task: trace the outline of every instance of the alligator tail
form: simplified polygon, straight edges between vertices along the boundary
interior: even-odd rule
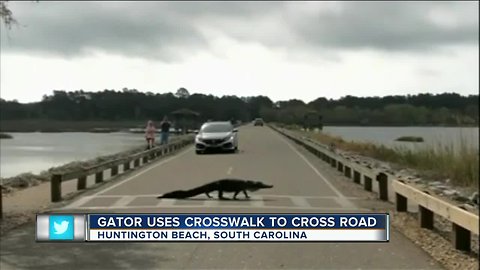
[[[216,190],[216,188],[210,184],[206,184],[193,189],[187,190],[186,191],[182,190],[173,191],[162,195],[157,197],[159,199],[165,198],[182,199],[193,197],[198,195]]]

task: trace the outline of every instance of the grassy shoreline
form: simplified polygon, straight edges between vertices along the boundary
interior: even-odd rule
[[[292,126],[284,126],[286,128],[298,131],[306,136],[328,145],[332,143],[339,149],[356,153],[368,157],[374,158],[378,160],[388,162],[400,167],[406,167],[417,170],[421,175],[427,179],[438,180],[443,181],[449,178],[453,185],[461,187],[473,188],[477,189],[479,185],[479,153],[478,149],[470,148],[465,139],[461,138],[457,147],[451,144],[445,144],[439,143],[415,149],[397,146],[392,148],[381,145],[370,143],[347,141],[341,137],[328,134],[321,132],[301,131],[300,127]]]

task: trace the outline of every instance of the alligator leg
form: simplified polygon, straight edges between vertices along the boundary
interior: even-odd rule
[[[250,198],[247,193],[246,190],[243,190],[243,192],[245,195],[245,196],[247,199]]]
[[[218,198],[221,200],[227,200],[227,198],[223,197],[223,192],[224,191],[220,190],[218,192]]]

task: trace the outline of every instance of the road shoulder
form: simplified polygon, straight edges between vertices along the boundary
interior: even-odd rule
[[[353,201],[359,207],[369,209],[372,211],[382,213],[390,213],[392,229],[396,230],[404,236],[409,241],[413,243],[429,256],[446,269],[453,270],[462,269],[477,270],[479,264],[478,255],[465,253],[454,249],[451,243],[436,232],[425,229],[419,227],[416,214],[406,213],[397,213],[392,203],[385,202],[378,200],[378,194],[374,192],[368,192],[364,190],[362,185],[355,184],[352,179],[349,179],[339,172],[335,170],[304,148],[283,137],[292,145],[304,156],[308,159],[308,161],[324,174],[329,179],[336,179],[336,181],[330,181],[341,193],[348,197],[359,197],[363,199]],[[472,235],[474,238],[479,236]]]

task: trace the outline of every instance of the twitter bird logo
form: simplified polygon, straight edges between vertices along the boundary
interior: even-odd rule
[[[53,215],[49,217],[50,225],[49,232],[49,239],[52,240],[74,240],[74,217],[72,216],[67,216]]]
[[[62,234],[66,232],[68,228],[69,224],[69,222],[65,220],[61,222],[61,224],[54,222],[54,226],[55,234]]]

